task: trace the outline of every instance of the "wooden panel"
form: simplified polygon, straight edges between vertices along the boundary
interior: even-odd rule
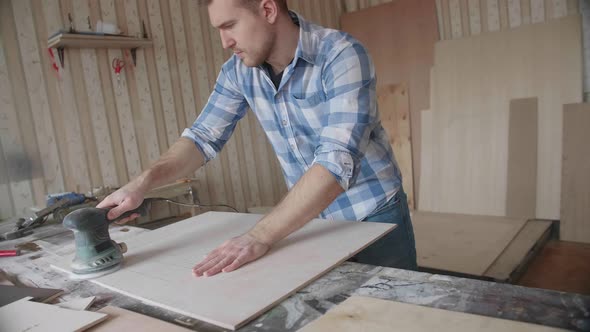
[[[407,83],[410,97],[410,116],[411,122],[413,167],[415,190],[419,187],[420,180],[418,176],[420,168],[420,111],[429,108],[429,72],[433,62],[433,45],[438,39],[436,15],[436,9],[433,1],[399,0],[357,12],[341,15],[341,25],[343,30],[348,32],[363,43],[371,55],[375,65],[379,85]],[[419,198],[419,191],[414,195]],[[378,25],[381,29],[374,29]]]
[[[244,233],[260,219],[262,215],[210,212],[152,231],[144,233],[126,242],[129,248],[123,269],[91,281],[149,303],[230,329],[236,329],[295,292],[394,228],[392,224],[362,222],[329,222],[319,219],[314,220],[276,245],[265,256],[230,273],[224,273],[211,277],[194,278],[191,274],[191,268],[207,253],[227,239]],[[60,270],[68,270],[72,257],[67,257],[57,265]]]
[[[516,27],[521,25],[522,23],[522,16],[521,11],[520,0],[508,0],[508,4],[509,26],[512,27]]]
[[[536,98],[510,100],[508,140],[508,158],[506,204],[506,216],[511,217],[535,218],[536,210],[537,174],[537,167],[538,107],[538,102]]]
[[[32,120],[26,124],[34,129],[38,147],[41,157],[39,161],[42,167],[47,192],[62,192],[64,187],[64,180],[58,150],[58,146],[54,143],[56,135],[52,124],[52,120],[41,63],[41,56],[39,52],[39,47],[36,43],[36,37],[30,9],[30,4],[26,1],[12,1],[14,20],[18,37],[19,56],[22,62],[26,84],[27,98],[31,107],[26,112],[31,114]],[[8,43],[6,48],[10,50]]]
[[[33,302],[23,299],[0,308],[0,327],[5,331],[82,331],[106,319],[108,315],[104,314],[86,311],[79,311],[64,309],[52,305]]]
[[[536,23],[543,22],[545,19],[545,7],[544,0],[531,0],[531,23]]]
[[[570,104],[563,107],[563,161],[561,189],[561,209],[560,240],[590,243],[590,154],[588,154],[588,142],[590,142],[590,104]]]
[[[517,332],[537,332],[566,331],[561,329],[508,320],[422,306],[360,296],[352,296],[315,321],[301,329],[302,332],[337,331],[345,332],[352,331],[395,332],[429,332],[433,331],[452,332],[480,331],[485,332],[506,331]]]
[[[420,211],[415,211],[412,215],[412,222],[414,229],[418,259],[418,265],[422,267],[468,274],[482,276],[523,227],[526,222],[524,218],[513,218],[467,215],[436,213]]]
[[[542,238],[550,229],[552,222],[544,220],[528,220],[525,225],[484,274],[484,276],[492,278],[499,281],[511,281],[511,274],[522,264],[526,257],[531,251],[535,245],[537,245]]]
[[[434,177],[441,182],[432,186],[432,194],[439,199],[439,207],[420,207],[432,211],[476,214],[505,215],[506,211],[509,100],[534,96],[539,98],[538,160],[536,218],[559,219],[559,194],[560,190],[562,118],[557,110],[565,103],[580,102],[582,98],[582,75],[580,18],[575,15],[541,24],[523,26],[495,33],[489,33],[467,39],[440,42],[436,46],[435,73],[433,90],[435,94],[432,102],[437,108],[433,114],[435,151],[433,158],[434,168],[442,175]]]
[[[33,301],[42,302],[50,302],[64,293],[64,291],[60,289],[39,288],[33,287],[20,287],[12,286],[0,285],[0,307],[11,303],[15,302],[24,298],[29,298]]]
[[[104,36],[82,35],[76,34],[62,33],[49,39],[47,43],[48,47],[55,48],[59,47],[82,48],[128,48],[128,49],[140,47],[152,47],[152,42],[148,39],[139,39],[126,37],[110,36]]]
[[[0,219],[7,218],[28,212],[28,207],[33,206],[34,200],[31,185],[31,164],[27,165],[22,162],[27,160],[27,153],[24,144],[18,120],[17,110],[17,106],[13,98],[13,88],[9,74],[5,55],[3,42],[4,36],[0,36],[0,117],[1,121],[0,128],[0,144],[2,163],[4,165],[3,172],[0,176],[4,181],[0,182],[0,190],[5,194],[0,197]],[[5,10],[0,6],[0,11]]]
[[[86,153],[85,149],[92,150],[91,146],[86,147],[82,133],[84,131],[80,120],[83,114],[88,115],[84,81],[76,78],[81,72],[79,65],[80,61],[80,50],[69,50],[65,52],[68,57],[68,65],[60,69],[60,79],[46,82],[51,112],[53,118],[59,155],[64,171],[64,182],[67,187],[77,191],[88,191],[92,186]],[[37,31],[36,44],[45,50],[47,31],[55,31],[62,26],[62,15],[61,8],[57,0],[44,1],[41,9],[41,3],[37,2],[35,8],[37,13],[35,17]],[[50,75],[51,68],[46,55],[40,58],[45,74]],[[41,10],[47,15],[41,15]],[[79,82],[74,83],[75,79]]]
[[[377,89],[377,100],[379,112],[383,127],[387,131],[390,143],[403,178],[403,186],[408,198],[408,204],[411,210],[415,208],[412,160],[412,149],[409,112],[409,98],[407,85],[403,83],[395,86],[395,84],[382,86]]]
[[[74,299],[69,301],[57,303],[56,305],[62,308],[66,309],[77,310],[81,311],[82,310],[87,310],[93,303],[96,299],[96,296],[90,296],[92,297],[80,298]]]
[[[192,331],[185,328],[157,319],[128,310],[112,306],[107,306],[97,311],[108,315],[108,318],[103,322],[95,326],[88,330],[90,332],[114,332],[140,330],[146,332],[187,332]]]
[[[433,197],[430,188],[432,188],[433,174],[432,162],[433,152],[432,148],[433,144],[432,139],[432,130],[433,126],[432,121],[432,111],[428,110],[423,110],[421,116],[422,116],[421,129],[421,146],[420,150],[421,154],[420,183],[420,190],[421,194],[419,198],[418,205],[421,209],[426,210],[422,207],[434,207]]]
[[[127,171],[121,132],[118,120],[114,88],[111,77],[112,67],[112,58],[109,57],[106,49],[96,49],[97,60],[94,66],[98,68],[100,86],[104,100],[103,104],[107,128],[98,127],[100,122],[95,125],[95,129],[98,135],[106,135],[110,136],[112,153],[113,159],[108,153],[108,149],[106,149],[107,164],[109,169],[114,169],[116,176],[116,186],[120,186],[124,184],[129,180]],[[90,18],[92,22],[96,23],[99,19],[102,20],[102,15],[99,1],[91,1],[89,4]],[[101,151],[98,156],[102,156]]]
[[[137,139],[135,132],[132,111],[131,99],[129,93],[126,72],[134,69],[129,60],[125,55],[125,51],[113,48],[107,50],[109,65],[115,57],[126,60],[125,71],[118,76],[111,69],[110,76],[114,91],[117,116],[120,129],[126,164],[127,174],[129,179],[134,178],[140,174],[142,169]],[[100,0],[101,15],[103,19],[108,22],[117,22],[117,18],[114,5],[114,0]]]
[[[470,34],[476,35],[480,33],[481,33],[481,22],[480,1],[478,0],[469,0],[468,6],[469,10]]]

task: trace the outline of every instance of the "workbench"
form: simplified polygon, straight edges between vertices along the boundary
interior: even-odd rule
[[[583,330],[575,325],[578,318],[590,317],[590,296],[537,289],[485,281],[434,274],[373,266],[349,262],[345,262],[279,304],[244,327],[239,331],[295,331],[319,317],[333,307],[352,295],[360,295],[456,311],[575,330]],[[57,255],[71,253],[73,249],[73,234],[56,224],[37,229],[35,234],[16,240],[0,242],[0,249],[7,249],[19,245],[24,249],[21,256],[0,258],[0,268],[18,285],[63,289],[66,293],[61,297],[65,300],[93,296],[98,297],[90,310],[94,310],[107,305],[117,306],[180,325],[196,331],[222,331],[222,329],[167,310],[149,305],[97,285],[89,281],[70,280],[50,267],[48,262]],[[149,230],[131,226],[111,227],[111,237],[118,242]]]

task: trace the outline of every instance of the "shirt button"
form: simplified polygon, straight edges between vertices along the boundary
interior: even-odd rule
[[[282,125],[285,126],[287,125],[287,120],[282,120]]]

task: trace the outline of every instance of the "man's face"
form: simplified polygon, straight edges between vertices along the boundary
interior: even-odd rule
[[[273,47],[275,38],[273,27],[268,20],[266,12],[262,5],[263,1],[254,9],[245,7],[239,4],[239,0],[214,0],[208,7],[209,16],[212,25],[219,30],[224,49],[231,49],[237,56],[241,58],[245,65],[252,67],[262,64],[269,56]]]

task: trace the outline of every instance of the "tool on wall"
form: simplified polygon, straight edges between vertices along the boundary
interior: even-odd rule
[[[61,74],[54,55],[52,48],[48,48],[48,52],[50,57],[50,60],[52,68],[56,73],[57,79],[60,80],[61,80]]]
[[[18,218],[15,222],[14,228],[10,231],[0,235],[0,240],[10,240],[23,237],[33,233],[33,229],[39,227],[45,223],[49,215],[54,214],[54,218],[57,212],[63,209],[81,204],[88,200],[96,200],[92,197],[87,197],[83,194],[72,192],[65,192],[63,193],[53,194],[47,195],[46,208],[45,208],[35,213],[35,217],[23,218]]]
[[[112,67],[117,77],[117,83],[119,90],[121,87],[121,80],[120,76],[121,70],[125,67],[125,63],[122,59],[115,57],[112,62]]]

